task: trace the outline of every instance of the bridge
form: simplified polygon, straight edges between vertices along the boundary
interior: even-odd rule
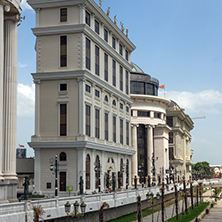
[[[145,201],[147,192],[154,192],[154,198],[159,191],[160,193],[160,187],[154,187],[150,188],[129,189],[124,191],[119,192],[107,193],[100,193],[96,194],[66,197],[47,199],[42,199],[33,201],[27,200],[29,201],[18,202],[14,203],[0,204],[0,222],[9,222],[22,221],[33,222],[33,212],[32,207],[36,205],[41,205],[45,212],[42,217],[44,221],[48,221],[53,219],[66,217],[64,205],[68,200],[71,204],[78,200],[80,204],[83,200],[86,204],[86,215],[92,213],[97,213],[99,210],[103,202],[109,203],[109,209],[115,210],[115,215],[124,215],[124,206],[127,208],[126,212],[130,213],[129,210],[129,206],[135,204],[135,210],[137,198],[139,194],[141,197],[141,201]],[[200,182],[202,182],[204,187],[222,187],[222,179],[213,179],[209,180],[202,180],[196,181],[192,184],[195,186]],[[174,194],[173,184],[169,184],[167,189],[165,191],[165,196]],[[183,185],[178,183],[178,189],[183,189]],[[191,184],[187,183],[187,188],[189,188]]]

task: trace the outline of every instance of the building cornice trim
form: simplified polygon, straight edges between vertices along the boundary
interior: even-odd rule
[[[105,81],[104,81],[96,76],[91,74],[91,73],[86,70],[77,70],[75,71],[67,71],[39,73],[32,73],[32,74],[34,81],[39,80],[39,81],[44,80],[54,80],[65,79],[84,78],[87,80],[87,79],[93,83],[95,83],[96,86],[102,86],[108,93],[112,93],[115,97],[121,98],[120,99],[125,101],[129,104],[131,105],[133,102],[130,98],[130,96],[123,93],[112,86]]]
[[[135,151],[133,150],[123,149],[118,147],[108,146],[106,145],[105,147],[103,144],[99,144],[88,142],[29,142],[28,145],[34,149],[37,149],[42,148],[40,149],[49,148],[85,148],[98,150],[103,151],[116,153],[128,155],[132,155],[131,156],[135,154]]]

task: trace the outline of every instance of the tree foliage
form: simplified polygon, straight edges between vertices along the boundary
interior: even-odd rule
[[[202,161],[204,162],[198,162],[192,166],[192,169],[197,171],[203,174],[207,175],[211,175],[212,174],[211,170],[212,171],[208,162],[206,161]]]

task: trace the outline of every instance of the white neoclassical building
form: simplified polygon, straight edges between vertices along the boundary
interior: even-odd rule
[[[16,164],[16,137],[17,99],[17,23],[20,19],[20,6],[21,0],[0,0],[0,202],[8,202],[17,201],[17,194],[16,189],[17,185]]]
[[[137,66],[138,65],[133,64],[133,69],[130,76],[130,83],[131,81],[130,92],[131,98],[133,102],[131,109],[131,119],[133,127],[132,132],[132,142],[136,153],[133,157],[132,162],[133,169],[132,174],[133,177],[150,177],[151,181],[157,181],[157,183],[162,182],[162,176],[165,180],[166,176],[166,169],[169,169],[168,137],[168,135],[170,128],[166,123],[166,109],[170,103],[170,99],[163,98],[158,96],[159,81],[158,80],[143,72],[143,70]]]
[[[179,105],[173,101],[171,101],[171,102],[167,109],[167,124],[170,126],[171,130],[169,133],[169,155],[170,167],[174,176],[175,181],[180,181],[183,177],[184,175],[186,180],[189,180],[191,176],[192,166],[193,165],[192,158],[193,152],[190,147],[191,140],[192,138],[190,132],[194,127],[194,124],[191,118],[186,114],[184,109],[179,107]]]
[[[59,0],[28,0],[29,3],[36,13],[36,27],[32,29],[36,39],[36,59],[37,64],[36,73],[32,74],[35,85],[35,132],[29,144],[35,151],[35,188],[36,192],[54,195],[55,177],[49,168],[56,155],[58,156],[58,183],[59,195],[69,195],[65,188],[69,186],[73,188],[72,194],[79,191],[80,176],[84,182],[84,192],[101,191],[111,186],[112,177],[116,175],[116,185],[120,188],[131,186],[131,158],[135,152],[131,144],[131,122],[130,109],[132,102],[129,91],[132,66],[130,62],[130,56],[135,47],[128,37],[128,31],[124,32],[124,27],[118,28],[115,17],[113,22],[109,15],[109,9],[106,13],[92,0],[65,1]]]

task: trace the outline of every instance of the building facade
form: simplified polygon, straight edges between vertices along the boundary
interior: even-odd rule
[[[149,75],[144,73],[137,65],[133,64],[133,69],[130,76],[130,92],[131,98],[133,102],[131,109],[131,119],[133,127],[132,134],[132,141],[136,155],[134,155],[132,161],[133,169],[132,173],[133,177],[148,178],[153,181],[159,183],[162,181],[162,178],[166,179],[166,171],[169,167],[168,150],[168,134],[170,130],[166,123],[166,110],[169,104],[170,104],[170,100],[158,96],[159,81]]]
[[[191,118],[186,114],[184,109],[180,108],[174,101],[172,101],[167,109],[167,124],[170,126],[171,130],[169,133],[169,153],[170,169],[171,173],[174,177],[174,181],[175,180],[180,182],[184,175],[186,180],[190,180],[192,172],[192,164],[193,166],[192,158],[193,152],[190,148],[191,138],[190,131],[194,128],[194,124]]]
[[[16,137],[17,99],[17,24],[20,19],[20,6],[21,0],[1,0],[0,3],[0,202],[8,202],[17,201],[17,196],[16,189],[17,185],[16,164]]]
[[[79,190],[80,176],[84,182],[84,192],[102,191],[111,186],[112,177],[116,176],[116,185],[120,188],[131,186],[131,157],[135,153],[131,143],[131,122],[130,109],[132,102],[130,98],[130,74],[132,67],[130,60],[130,56],[135,47],[128,37],[128,32],[124,33],[124,27],[119,30],[115,18],[113,22],[109,17],[109,11],[105,12],[92,0],[65,1],[51,0],[28,0],[29,4],[36,12],[36,27],[32,30],[36,37],[37,71],[32,74],[35,85],[35,134],[29,144],[35,151],[35,189],[37,193],[44,193],[53,194],[55,186],[55,177],[50,171],[49,167],[54,161],[54,156],[58,156],[58,187],[60,196],[67,195],[66,186],[73,186],[73,194]]]

